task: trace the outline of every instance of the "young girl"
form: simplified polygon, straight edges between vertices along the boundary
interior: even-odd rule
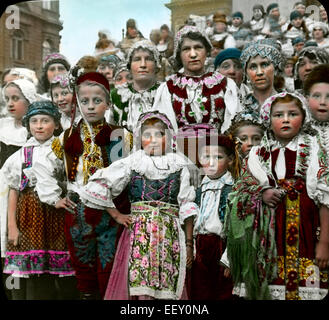
[[[34,84],[26,79],[17,79],[7,83],[2,92],[9,116],[0,119],[0,170],[9,156],[10,156],[22,147],[27,140],[27,136],[28,134],[26,129],[22,124],[22,118],[27,113],[28,105],[36,101],[38,97]],[[7,224],[7,212],[8,194],[9,190],[1,171],[0,172],[0,197],[1,219],[1,257],[5,257],[6,245],[6,236],[7,232],[6,228]]]
[[[290,22],[285,32],[284,33],[284,38],[291,41],[296,38],[299,37],[306,40],[307,41],[309,38],[309,33],[302,15],[299,11],[295,10],[291,12],[290,17]]]
[[[61,114],[61,125],[64,130],[68,129],[71,125],[72,117],[73,97],[73,93],[69,82],[69,78],[67,74],[62,74],[55,76],[50,85],[50,89],[51,97],[53,102],[58,108]],[[74,123],[76,124],[82,119],[79,113],[75,115]]]
[[[73,275],[74,271],[71,266],[69,253],[67,249],[64,232],[64,211],[56,210],[52,207],[41,203],[35,191],[36,179],[33,166],[36,159],[45,157],[54,138],[54,131],[59,128],[60,115],[56,107],[49,101],[39,101],[31,104],[24,119],[24,124],[32,137],[25,143],[23,147],[7,159],[2,169],[3,174],[6,178],[10,189],[8,204],[8,240],[4,272],[20,278],[20,289],[11,291],[13,299],[56,299],[55,278],[61,275]]]
[[[290,93],[279,93],[266,100],[261,109],[261,120],[267,129],[260,145],[252,148],[249,154],[247,169],[243,170],[240,178],[235,184],[229,197],[225,232],[227,236],[227,251],[234,283],[236,287],[236,293],[251,299],[285,299],[289,300],[306,299],[321,299],[328,294],[329,230],[329,195],[327,157],[317,138],[306,133],[310,119],[304,97]]]
[[[317,130],[322,145],[326,151],[329,156],[329,81],[328,77],[329,71],[329,64],[322,64],[317,66],[311,71],[306,80],[304,86],[304,90],[308,100],[308,105],[313,119],[312,123],[312,127]]]
[[[81,294],[81,298],[87,300],[103,298],[111,270],[115,251],[116,239],[120,229],[113,219],[104,211],[87,208],[80,202],[80,191],[97,169],[106,167],[120,156],[122,148],[119,139],[112,134],[115,128],[107,124],[104,118],[105,113],[109,106],[109,84],[107,80],[101,73],[91,72],[80,75],[75,82],[77,102],[82,118],[78,124],[68,129],[59,137],[55,138],[51,145],[52,152],[45,158],[40,160],[34,165],[37,178],[36,190],[41,201],[56,207],[65,209],[65,233],[73,267],[76,273],[77,287]],[[63,189],[60,184],[60,180],[56,179],[56,172],[61,171],[65,167],[66,171],[67,185],[67,194],[63,195]]]
[[[185,167],[186,159],[171,151],[172,125],[165,115],[156,112],[142,114],[135,132],[134,141],[139,149],[126,158],[118,161],[106,169],[98,170],[90,179],[81,196],[87,206],[104,208],[119,223],[126,227],[121,236],[116,255],[113,269],[104,299],[182,299],[186,268],[191,266],[193,256],[192,235],[192,217],[197,214],[198,209],[194,202],[195,194],[194,188],[190,185],[189,170]],[[128,185],[132,213],[128,216],[121,213],[114,207],[112,200]]]
[[[222,135],[216,136],[207,135],[203,140],[199,149],[199,155],[201,164],[205,174],[200,186],[197,190],[197,203],[200,209],[194,227],[194,237],[196,237],[196,257],[193,262],[192,273],[192,283],[191,296],[193,300],[216,300],[231,299],[233,286],[232,280],[227,278],[224,270],[224,266],[217,264],[223,254],[226,246],[225,242],[222,238],[222,233],[227,196],[231,190],[234,180],[230,171],[233,164],[236,160],[234,140],[226,136]]]

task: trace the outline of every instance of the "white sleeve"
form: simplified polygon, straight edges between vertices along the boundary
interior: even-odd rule
[[[228,35],[225,41],[224,45],[224,49],[231,48],[236,48],[236,42],[233,36],[232,35]]]
[[[165,82],[161,84],[157,90],[152,109],[151,111],[158,111],[166,115],[172,124],[173,126],[174,132],[177,132],[178,128],[175,112],[174,112],[172,104],[172,98],[167,86],[167,82]]]
[[[87,184],[83,187],[80,193],[80,198],[83,203],[87,206],[93,208],[105,210],[107,208],[115,208],[113,201],[113,199],[120,195],[120,194],[126,187],[130,180],[130,175],[131,171],[129,163],[130,163],[130,156],[120,160],[118,160],[107,167],[102,169],[98,169],[89,179]]]
[[[307,190],[309,197],[315,201],[317,205],[324,205],[329,207],[329,177],[328,160],[328,156],[325,151],[321,148],[317,142],[315,136],[311,144],[312,146],[312,151],[310,157],[311,157],[309,165],[307,169],[306,176],[306,182]]]
[[[227,84],[226,91],[224,96],[225,108],[225,112],[224,121],[221,128],[221,133],[223,133],[230,127],[232,119],[233,119],[237,112],[241,111],[242,107],[240,103],[238,92],[238,88],[233,80],[229,78],[227,78]]]
[[[21,158],[22,149],[19,149],[6,160],[1,170],[6,183],[11,189],[19,190],[20,186],[21,179],[22,163],[22,156]]]
[[[180,224],[184,224],[185,219],[189,218],[191,216],[197,216],[199,213],[199,209],[195,202],[195,196],[196,196],[194,187],[190,185],[190,176],[189,171],[187,167],[184,167],[181,172],[180,180],[181,178],[181,180],[179,193],[177,198],[180,209],[179,212]]]
[[[56,157],[50,146],[49,151],[44,157],[36,158],[33,164],[33,172],[37,180],[35,188],[41,202],[43,202],[53,206],[61,199],[62,190],[56,177],[56,173],[60,172],[64,172],[64,162]]]

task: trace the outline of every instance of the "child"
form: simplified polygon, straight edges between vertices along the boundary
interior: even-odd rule
[[[80,200],[80,191],[97,169],[108,166],[116,157],[120,157],[120,145],[116,146],[119,141],[110,136],[114,129],[105,122],[104,117],[105,112],[109,107],[109,83],[104,76],[96,72],[91,72],[80,75],[75,83],[78,107],[83,118],[77,125],[68,129],[59,137],[52,142],[52,151],[46,159],[35,164],[37,179],[37,191],[41,201],[53,206],[66,209],[65,224],[65,232],[73,267],[76,273],[77,281],[77,287],[81,294],[82,299],[97,299],[104,295],[114,256],[116,238],[119,228],[107,212],[84,207]],[[68,192],[66,197],[62,197],[62,190],[54,176],[55,172],[63,169],[65,164]]]
[[[328,77],[329,73],[329,64],[322,64],[315,67],[309,74],[305,82],[304,89],[306,95],[308,100],[308,104],[313,120],[312,127],[318,131],[319,137],[322,145],[326,151],[329,156],[329,88],[329,81]]]
[[[226,200],[234,182],[230,169],[236,160],[234,141],[230,138],[223,135],[215,136],[207,135],[199,149],[200,162],[203,168],[205,175],[200,186],[197,190],[197,204],[201,207],[194,226],[194,237],[196,237],[196,257],[193,263],[192,272],[192,300],[215,300],[232,299],[232,293],[233,285],[232,281],[224,276],[224,266],[218,264],[218,262],[224,252],[226,245],[221,236],[223,226]]]
[[[73,275],[74,271],[71,266],[69,253],[67,249],[64,232],[64,211],[55,209],[45,204],[41,203],[35,191],[36,179],[34,171],[34,162],[38,159],[45,157],[54,138],[53,134],[60,125],[60,115],[56,107],[49,101],[39,101],[31,104],[24,119],[24,124],[32,137],[25,143],[23,147],[8,158],[2,169],[4,175],[10,188],[8,204],[8,240],[4,272],[20,278],[20,289],[11,291],[14,300],[21,299],[25,300],[36,299],[56,299],[55,279],[61,275]]]
[[[61,125],[64,130],[70,128],[72,119],[73,94],[71,87],[70,88],[69,78],[67,74],[61,74],[56,76],[55,76],[50,85],[50,89],[51,97],[53,102],[58,108],[61,114]],[[76,124],[80,121],[81,117],[79,114],[75,116],[74,123]]]
[[[266,14],[265,13],[264,7],[260,4],[255,4],[252,9],[253,13],[252,17],[248,24],[253,34],[253,40],[256,41],[260,39],[265,38],[260,34],[264,26]]]
[[[231,136],[235,142],[238,148],[239,162],[239,168],[241,168],[241,165],[246,157],[247,157],[252,147],[260,144],[261,140],[263,136],[263,128],[261,123],[259,119],[259,114],[252,109],[246,108],[246,109],[236,114],[232,121],[231,127],[227,130],[226,134]],[[234,171],[235,176],[239,176],[240,170]]]
[[[194,202],[195,193],[194,189],[190,184],[189,172],[186,166],[186,160],[171,150],[173,144],[169,142],[173,137],[172,125],[165,115],[155,112],[142,114],[139,119],[135,132],[134,141],[138,150],[126,158],[118,161],[107,168],[96,172],[85,187],[81,196],[86,205],[99,206],[106,209],[115,220],[126,227],[121,236],[113,268],[106,292],[105,299],[109,300],[124,299],[180,299],[184,297],[183,292],[186,268],[191,266],[193,256],[192,217],[197,214],[198,210]],[[127,186],[129,187],[129,196],[131,203],[131,214],[127,216],[120,213],[111,201]]]
[[[267,37],[272,38],[276,40],[280,40],[283,36],[282,27],[284,28],[284,24],[286,23],[285,19],[281,16],[278,3],[273,3],[269,4],[266,10],[267,14],[267,18],[261,33]]]
[[[302,15],[299,11],[295,10],[291,12],[290,17],[290,22],[284,34],[285,39],[287,39],[291,41],[296,38],[299,37],[306,40],[306,42],[309,38],[309,33]]]
[[[247,168],[242,170],[242,175],[236,182],[229,197],[225,225],[225,233],[227,237],[227,249],[233,280],[236,287],[236,293],[251,299],[278,299],[282,300],[311,299],[321,299],[328,294],[328,267],[329,253],[328,249],[329,235],[329,195],[327,157],[316,137],[306,133],[310,119],[305,100],[301,95],[283,92],[268,98],[261,107],[260,118],[267,129],[260,145],[252,148],[247,161]]]

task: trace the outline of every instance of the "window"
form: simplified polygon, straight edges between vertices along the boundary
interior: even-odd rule
[[[15,31],[12,38],[11,43],[12,44],[11,49],[11,57],[15,60],[24,60],[24,49],[23,36],[22,32],[18,31]]]
[[[42,3],[42,5],[43,9],[50,10],[51,10],[51,0],[43,0]]]
[[[49,41],[47,40],[45,40],[42,45],[42,51],[43,61],[45,57],[50,54],[52,50],[51,49],[51,45]]]

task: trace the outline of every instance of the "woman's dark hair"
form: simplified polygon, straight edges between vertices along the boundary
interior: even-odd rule
[[[182,44],[184,39],[187,38],[188,38],[195,41],[199,41],[203,44],[206,49],[207,53],[207,55],[210,55],[211,50],[211,46],[207,41],[200,33],[196,32],[190,32],[188,33],[182,37],[182,39],[178,46],[177,51],[177,53],[174,62],[174,68],[176,72],[183,67],[183,66],[180,55]]]

